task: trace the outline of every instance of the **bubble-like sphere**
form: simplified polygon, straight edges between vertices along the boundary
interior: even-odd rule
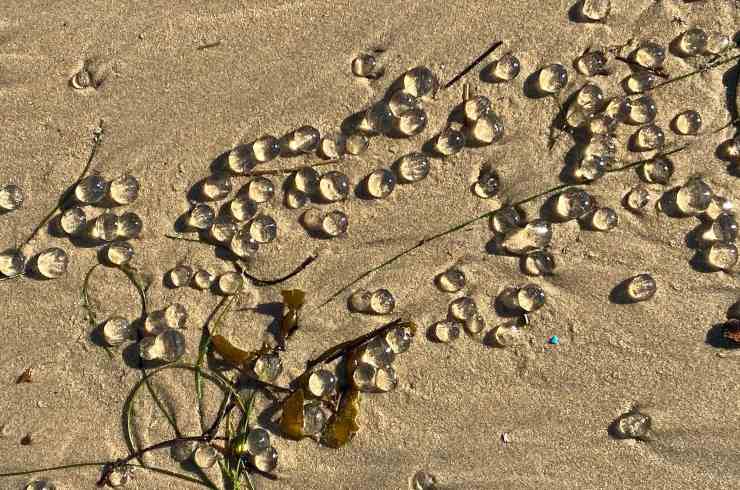
[[[65,210],[60,217],[60,227],[65,233],[71,236],[75,236],[81,234],[85,229],[88,220],[87,215],[84,209],[76,205]]]
[[[208,271],[203,269],[198,269],[193,275],[192,281],[194,286],[199,289],[203,290],[208,289],[213,285],[215,281],[215,275]]]
[[[257,203],[263,203],[273,199],[275,192],[275,186],[270,179],[263,177],[256,177],[249,182],[248,187],[248,198]]]
[[[522,224],[524,220],[524,216],[520,209],[512,206],[506,206],[492,214],[490,221],[490,225],[493,230],[498,233],[505,233],[519,228]]]
[[[605,102],[603,91],[599,86],[592,83],[587,83],[579,90],[575,100],[575,102],[579,107],[583,109],[586,114],[594,114],[599,112],[603,109]]]
[[[416,97],[434,96],[438,87],[438,82],[436,77],[430,69],[426,67],[420,66],[407,71],[403,78],[403,90],[408,93]]]
[[[286,191],[285,192],[284,196],[285,200],[285,204],[288,208],[293,209],[298,209],[304,207],[309,201],[308,195],[294,188],[291,188]]]
[[[733,242],[737,238],[738,232],[738,225],[734,214],[727,212],[723,212],[716,217],[711,226],[712,234],[715,240],[723,242]]]
[[[126,264],[134,257],[134,249],[128,242],[122,241],[117,241],[112,243],[107,246],[105,251],[107,260],[112,264],[118,266]]]
[[[394,190],[396,183],[395,175],[389,169],[378,169],[369,175],[367,179],[367,190],[369,195],[377,199],[382,199],[388,196]]]
[[[165,314],[165,310],[157,310],[147,314],[142,330],[144,335],[155,336],[163,332],[169,327],[166,320]]]
[[[352,384],[359,390],[365,392],[374,391],[375,387],[375,379],[377,372],[377,368],[373,365],[361,361],[355,368],[352,373]]]
[[[350,183],[348,177],[343,173],[336,171],[330,171],[321,176],[319,183],[319,190],[323,198],[330,202],[336,202],[344,199],[348,196],[350,188]]]
[[[118,218],[113,212],[106,212],[95,219],[91,232],[92,237],[96,239],[108,242],[116,239],[118,230]]]
[[[675,127],[678,133],[682,135],[696,135],[702,127],[702,120],[701,115],[696,111],[690,109],[679,114],[675,119]]]
[[[375,134],[387,134],[393,127],[395,119],[388,103],[384,101],[381,101],[376,103],[366,110],[364,117],[360,125],[360,129],[366,133]]]
[[[548,275],[552,275],[556,267],[555,257],[550,252],[544,251],[535,251],[524,256],[524,269],[527,274],[535,276]]]
[[[635,137],[636,142],[639,148],[643,150],[658,150],[663,147],[665,140],[665,136],[663,130],[658,126],[654,124],[648,124],[643,126],[636,132]]]
[[[165,324],[170,328],[184,328],[186,321],[187,323],[188,314],[185,306],[179,303],[173,303],[164,309],[164,316]]]
[[[380,68],[376,58],[372,54],[359,54],[351,63],[352,73],[356,76],[366,78],[376,78],[381,73],[379,69]]]
[[[120,345],[127,341],[136,340],[137,337],[135,328],[131,325],[127,319],[118,316],[114,316],[105,321],[102,327],[102,336],[105,342],[110,346],[115,346]]]
[[[212,445],[205,443],[199,443],[193,454],[193,461],[198,468],[205,469],[213,467],[217,462],[219,458],[219,452]]]
[[[7,277],[10,277],[22,274],[25,272],[26,263],[27,259],[18,249],[9,249],[0,253],[0,273]]]
[[[374,389],[378,392],[388,392],[394,390],[398,384],[398,378],[395,370],[391,365],[387,365],[378,368],[375,377]]]
[[[30,482],[24,486],[24,490],[57,490],[57,485],[49,480],[41,479],[30,481]]]
[[[651,420],[649,416],[636,412],[630,412],[620,416],[617,420],[614,426],[615,432],[620,438],[627,439],[640,439],[644,438],[648,435],[651,425]]]
[[[353,155],[359,155],[365,152],[369,145],[369,139],[365,136],[358,133],[347,136],[346,145],[346,150],[348,154]]]
[[[453,267],[438,275],[436,279],[436,284],[441,291],[451,293],[459,291],[466,285],[466,278],[463,272],[459,269]]]
[[[475,96],[464,102],[463,111],[467,120],[472,122],[476,121],[487,114],[491,109],[492,104],[489,98],[484,96]]]
[[[249,227],[249,233],[254,240],[259,243],[268,243],[274,240],[277,235],[277,224],[271,216],[262,214],[253,219]]]
[[[581,13],[583,17],[591,21],[599,22],[601,21],[605,21],[610,12],[611,6],[610,0],[584,0],[581,6]]]
[[[169,271],[169,281],[172,286],[176,288],[183,287],[187,285],[191,279],[193,271],[189,266],[180,264]]]
[[[349,306],[352,311],[357,312],[365,313],[370,311],[370,306],[371,292],[364,289],[353,292],[349,299]]]
[[[500,187],[500,181],[497,172],[492,168],[488,166],[482,169],[476,182],[474,183],[473,188],[474,193],[479,197],[485,199],[491,198],[497,195]]]
[[[422,104],[420,99],[402,90],[398,90],[392,94],[388,101],[388,105],[393,115],[397,117],[400,117],[416,109],[421,109]]]
[[[4,185],[0,185],[0,210],[13,211],[21,207],[24,200],[24,194],[21,188],[14,184],[6,184]]]
[[[118,239],[125,240],[131,239],[139,237],[143,229],[143,223],[139,215],[133,212],[126,212],[118,217],[116,234]]]
[[[576,65],[580,73],[587,76],[603,75],[607,73],[607,67],[608,61],[604,52],[600,51],[590,51],[579,58]]]
[[[705,261],[708,266],[715,270],[723,270],[728,271],[734,268],[738,262],[738,250],[736,244],[729,242],[715,242],[709,246],[705,252]]]
[[[246,174],[253,170],[257,163],[258,163],[254,156],[251,145],[238,145],[229,151],[227,162],[228,168],[233,172],[239,174]]]
[[[247,221],[253,218],[257,213],[257,204],[247,196],[243,195],[237,195],[229,204],[229,213],[238,221]]]
[[[209,205],[200,203],[194,206],[189,213],[188,218],[188,225],[193,228],[203,230],[210,228],[215,219],[215,212]]]
[[[327,235],[331,237],[337,237],[346,233],[349,224],[347,215],[339,210],[334,210],[327,213],[322,217],[321,226],[322,231]]]
[[[346,152],[346,137],[340,132],[333,132],[324,136],[320,144],[320,151],[323,156],[328,159],[334,160],[342,158]]]
[[[596,210],[591,217],[591,223],[594,229],[601,231],[609,231],[615,228],[618,224],[618,216],[615,210],[609,207],[603,207]]]
[[[409,326],[398,326],[389,330],[385,335],[385,340],[391,348],[393,352],[397,354],[405,352],[408,350],[412,342],[413,336],[413,332]]]
[[[161,358],[163,347],[160,337],[156,336],[148,336],[141,339],[138,344],[139,357],[145,360],[156,360]]]
[[[630,116],[632,112],[632,101],[625,97],[617,97],[612,99],[608,102],[605,110],[606,114],[615,120],[615,121],[622,122],[626,121]]]
[[[652,183],[664,185],[668,184],[673,174],[674,166],[672,162],[669,158],[662,156],[658,156],[643,164],[642,173],[644,178],[648,183]]]
[[[437,490],[437,480],[435,476],[425,471],[418,471],[413,477],[411,482],[412,490]]]
[[[320,134],[319,130],[311,126],[306,125],[298,128],[292,132],[288,140],[288,147],[291,152],[296,153],[309,153],[313,151],[318,147],[320,140]]]
[[[46,278],[51,279],[57,278],[66,273],[69,260],[65,251],[59,248],[52,247],[39,254],[36,260],[36,268],[39,273]]]
[[[639,93],[644,92],[653,88],[657,82],[657,76],[653,73],[649,71],[639,71],[632,74],[626,81],[626,85],[630,92],[635,93]]]
[[[375,314],[382,315],[390,314],[395,309],[395,299],[392,293],[386,289],[376,289],[370,296],[369,311]]]
[[[367,363],[377,368],[390,365],[392,364],[396,356],[393,350],[384,337],[375,337],[362,347],[361,362]]]
[[[649,274],[639,274],[629,279],[626,290],[628,297],[633,301],[643,301],[648,300],[653,297],[657,290],[657,284],[654,278]]]
[[[428,156],[418,152],[412,152],[400,158],[397,164],[397,172],[400,179],[405,182],[416,182],[422,180],[429,174],[430,168],[430,160]]]
[[[110,182],[108,190],[111,199],[116,203],[120,205],[127,205],[133,203],[138,197],[140,186],[138,181],[134,176],[126,174],[119,177]]]
[[[161,360],[168,362],[175,362],[183,356],[186,350],[186,340],[184,336],[180,331],[172,329],[168,329],[156,336],[162,344]]]
[[[217,242],[222,243],[230,242],[234,235],[237,233],[238,229],[237,223],[231,215],[227,214],[222,214],[215,219],[214,222],[209,230],[209,234],[212,239]]]
[[[596,135],[612,135],[618,126],[618,121],[610,116],[602,113],[603,114],[596,114],[588,118],[587,123],[587,128],[591,136]]]
[[[503,137],[505,130],[503,121],[492,110],[471,124],[467,130],[467,134],[470,139],[475,142],[483,145],[487,145],[499,141]]]
[[[278,139],[273,136],[268,134],[256,139],[252,144],[252,151],[254,159],[258,162],[262,163],[271,161],[279,155],[280,151],[280,144]]]
[[[501,347],[512,347],[523,344],[526,340],[523,330],[515,325],[500,325],[493,330],[493,340],[495,344]]]
[[[731,200],[721,196],[715,194],[706,210],[704,212],[709,219],[716,220],[722,213],[734,213],[734,205]]]
[[[559,93],[566,85],[568,81],[568,74],[566,68],[560,64],[551,64],[541,69],[538,76],[538,82],[540,90],[545,93],[554,94]]]
[[[243,279],[241,275],[237,272],[230,271],[232,272],[227,272],[219,276],[218,281],[218,286],[220,291],[225,295],[231,296],[235,294],[242,288],[243,284]]]
[[[706,47],[705,49],[707,54],[717,55],[722,53],[728,49],[732,45],[732,41],[730,37],[720,32],[712,32],[707,35]]]
[[[418,108],[407,112],[399,117],[396,124],[396,127],[399,133],[407,137],[415,136],[420,133],[426,128],[428,119],[424,109]]]
[[[249,454],[256,455],[270,448],[271,446],[271,439],[269,433],[265,430],[261,428],[255,428],[250,430],[246,437],[246,449]]]
[[[201,192],[204,198],[210,200],[218,200],[223,199],[228,196],[232,189],[232,183],[230,178],[226,175],[217,174],[219,175],[211,175],[202,181]]]
[[[678,191],[676,195],[676,204],[680,211],[686,214],[691,215],[700,213],[706,210],[709,206],[712,200],[713,192],[709,186],[699,177],[692,177]]]
[[[510,53],[505,53],[492,67],[491,74],[496,79],[503,81],[510,81],[517,77],[521,68],[520,60],[514,55]]]
[[[274,353],[268,353],[260,356],[255,363],[254,368],[253,367],[255,373],[260,380],[267,382],[274,382],[282,372],[283,368],[282,361],[278,355]]]
[[[438,341],[444,343],[456,341],[460,334],[460,323],[453,321],[441,321],[434,324],[431,328],[433,337]]]
[[[441,132],[437,137],[435,143],[435,148],[437,152],[443,156],[450,156],[455,154],[462,150],[465,144],[465,137],[461,131],[448,127]]]
[[[473,298],[467,296],[463,296],[452,301],[449,306],[449,312],[452,318],[462,321],[472,317],[478,313],[478,308]]]
[[[82,203],[89,204],[100,202],[105,197],[108,187],[107,181],[98,175],[90,175],[82,179],[75,188],[75,196],[78,201]]]
[[[634,59],[636,63],[645,68],[656,69],[662,66],[666,57],[666,48],[652,41],[642,42],[640,47],[636,51],[634,55]]]
[[[314,168],[310,167],[304,167],[297,171],[293,174],[292,181],[293,187],[297,190],[309,196],[315,195],[319,189],[320,176]]]
[[[706,50],[708,39],[707,33],[703,29],[693,28],[684,32],[679,38],[678,47],[683,54],[687,56],[693,56],[703,54]]]
[[[584,156],[579,163],[574,172],[575,177],[582,181],[591,182],[595,181],[604,176],[610,159],[601,155],[592,154]]]
[[[555,210],[560,217],[564,219],[576,219],[591,211],[595,205],[593,197],[587,192],[581,189],[575,188],[569,188],[560,193],[556,201]]]
[[[327,421],[327,417],[325,412],[322,407],[321,403],[317,402],[309,402],[303,406],[303,424],[302,433],[308,436],[314,436],[320,434],[323,430]]]
[[[278,462],[278,455],[277,450],[273,447],[271,447],[266,450],[258,454],[253,457],[253,463],[255,467],[259,470],[263,472],[270,472],[274,470],[277,466]]]
[[[179,441],[172,445],[170,449],[170,453],[173,459],[177,462],[181,463],[186,461],[192,457],[195,450],[197,446],[197,443],[193,441]]]
[[[630,108],[629,117],[632,122],[636,124],[648,124],[655,120],[658,111],[657,106],[653,98],[649,94],[633,100],[632,99]]]
[[[650,200],[650,193],[643,185],[637,185],[630,190],[627,195],[625,201],[626,206],[632,211],[637,213],[644,211]]]
[[[545,220],[537,219],[530,222],[523,228],[513,230],[507,233],[502,243],[503,248],[508,252],[517,255],[525,254],[532,251],[546,248],[549,244],[552,236],[552,225]]]
[[[320,369],[311,374],[308,379],[308,390],[313,396],[320,397],[326,396],[333,392],[337,384],[337,377],[331,371],[324,369]]]
[[[516,306],[526,312],[532,312],[537,310],[544,306],[546,300],[546,296],[544,291],[539,285],[529,283],[516,289],[513,299]]]
[[[595,135],[590,138],[589,142],[583,150],[583,158],[596,157],[603,158],[607,165],[611,163],[615,159],[617,151],[617,141],[615,137],[608,135]]]

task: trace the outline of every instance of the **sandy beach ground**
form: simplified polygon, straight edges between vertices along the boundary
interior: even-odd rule
[[[483,84],[476,69],[428,105],[429,129],[410,140],[374,138],[367,153],[337,165],[357,185],[367,174],[418,148],[442,128],[448,113],[460,101],[463,81],[490,99],[507,126],[503,142],[434,162],[428,179],[399,187],[385,200],[351,199],[321,208],[345,210],[350,219],[349,235],[335,240],[313,240],[297,222],[302,211],[285,209],[282,192],[263,208],[278,221],[278,239],[261,249],[249,272],[265,278],[286,273],[312,253],[320,258],[285,285],[309,292],[303,323],[284,357],[283,385],[302,371],[305,361],[331,346],[377,327],[389,319],[347,312],[346,293],[324,307],[318,305],[357,275],[419,241],[497,206],[496,201],[478,199],[469,190],[484,162],[492,162],[501,177],[503,197],[519,199],[558,185],[564,156],[573,143],[565,135],[548,151],[548,126],[558,110],[553,100],[526,98],[522,82],[538,68],[556,61],[568,66],[572,88],[587,81],[573,69],[573,61],[587,48],[652,38],[666,45],[690,25],[735,34],[740,18],[737,1],[615,0],[607,24],[574,23],[567,16],[573,1],[362,1],[58,2],[9,0],[0,5],[0,183],[15,182],[27,192],[23,209],[0,217],[0,249],[20,244],[82,170],[90,150],[92,131],[102,118],[106,131],[92,170],[110,179],[129,171],[142,181],[141,198],[130,207],[146,224],[133,264],[155,276],[148,300],[155,310],[177,300],[189,308],[187,361],[194,361],[202,325],[220,298],[191,288],[168,289],[161,276],[180,261],[221,273],[232,266],[216,257],[213,247],[164,238],[188,207],[187,191],[208,174],[212,161],[236,144],[310,123],[326,133],[382,96],[393,80],[412,66],[428,65],[446,82],[497,39],[504,43],[481,67],[510,50],[521,58],[522,74],[510,84]],[[401,383],[394,392],[364,398],[358,436],[341,450],[274,437],[280,456],[277,482],[257,478],[257,489],[405,489],[416,470],[428,469],[449,489],[731,489],[740,487],[739,357],[721,358],[705,336],[739,297],[737,275],[701,272],[692,267],[685,236],[700,223],[696,218],[671,218],[651,207],[645,215],[630,214],[620,202],[639,178],[633,171],[609,175],[589,189],[599,202],[618,211],[620,223],[610,234],[584,230],[575,221],[556,225],[553,247],[558,263],[557,276],[529,279],[520,272],[518,259],[487,253],[492,234],[486,219],[419,249],[357,284],[364,289],[387,288],[395,294],[398,314],[423,326],[412,348],[395,363]],[[58,245],[71,256],[68,274],[54,281],[24,279],[0,283],[2,393],[0,397],[0,472],[84,461],[105,461],[126,455],[121,423],[122,404],[141,374],[130,365],[131,347],[108,354],[91,340],[81,296],[84,275],[97,261],[97,248],[81,247],[43,231],[26,248],[30,254]],[[469,278],[467,287],[490,326],[499,322],[489,300],[505,287],[532,281],[546,289],[547,306],[532,316],[533,343],[518,349],[493,349],[463,336],[450,346],[429,341],[424,334],[429,325],[445,317],[452,295],[438,291],[432,278],[454,264]],[[699,138],[679,137],[667,128],[681,110],[698,109],[709,131],[729,122],[723,77],[733,64],[669,85],[654,94],[669,144],[693,143],[676,157],[672,188],[699,172],[719,195],[738,197],[740,185],[714,153],[718,144],[733,135],[731,128]],[[135,319],[139,309],[136,293],[119,271],[100,266],[91,277],[91,293],[99,319],[116,314]],[[177,409],[185,433],[197,431],[192,375],[172,374],[156,382],[168,405]],[[648,443],[610,439],[607,426],[636,401],[653,417],[656,439]],[[233,312],[225,319],[225,332],[244,347],[258,347],[274,308]],[[654,275],[659,289],[652,301],[627,305],[610,302],[610,292],[619,282],[642,271]],[[173,436],[153,405],[142,402],[137,408],[137,434],[145,445]],[[357,53],[383,47],[386,77],[372,82],[352,76],[349,63]],[[92,468],[46,474],[62,489],[93,489],[99,470]],[[199,488],[140,470],[127,489]],[[87,61],[103,81],[97,89],[73,90],[68,80]],[[615,76],[596,79],[609,95],[618,95],[629,67],[617,63]],[[665,68],[673,76],[693,70],[697,63],[670,55]],[[280,302],[279,287],[260,289],[259,304]],[[272,161],[265,168],[293,167],[313,160],[302,157]],[[1,489],[21,489],[29,477],[0,478]],[[175,468],[165,451],[150,458],[153,464]],[[32,366],[33,383],[15,384],[18,374]],[[526,207],[530,217],[537,216],[542,198]],[[552,334],[562,338],[558,348],[545,343]],[[655,185],[653,200],[666,189]],[[32,445],[19,443],[30,432]]]

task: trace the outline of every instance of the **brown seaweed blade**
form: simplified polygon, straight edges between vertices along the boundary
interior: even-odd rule
[[[239,348],[230,343],[226,338],[221,335],[215,335],[211,337],[211,343],[215,351],[226,361],[238,367],[243,365],[259,356],[264,350],[263,348],[255,351],[246,351]]]
[[[298,389],[282,401],[282,415],[280,421],[280,425],[281,429],[286,436],[293,439],[298,440],[304,437],[303,429],[304,417],[303,407],[304,403],[304,394],[303,389]]]
[[[351,439],[359,430],[359,426],[357,420],[359,416],[360,404],[360,392],[352,387],[344,391],[340,402],[338,411],[332,416],[325,431],[324,438],[324,443],[328,446],[336,449],[341,447],[351,440]]]
[[[281,350],[285,350],[285,341],[297,330],[300,310],[303,306],[305,302],[305,292],[301,290],[283,290],[281,293],[283,297],[283,313],[278,342]]]

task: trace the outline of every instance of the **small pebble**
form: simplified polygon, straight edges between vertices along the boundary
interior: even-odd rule
[[[603,207],[596,210],[591,217],[591,223],[594,229],[601,231],[609,231],[618,226],[618,216],[614,209],[607,207]]]
[[[288,149],[294,153],[309,153],[317,149],[321,138],[318,129],[307,125],[298,128],[292,132],[288,140]]]
[[[171,285],[176,288],[183,287],[187,285],[190,281],[193,273],[192,269],[189,266],[181,264],[169,271],[169,280]]]
[[[539,87],[542,92],[550,94],[555,94],[560,92],[566,85],[568,81],[568,74],[566,68],[560,64],[552,64],[541,69],[538,78]]]
[[[0,209],[7,211],[14,211],[22,206],[24,199],[24,194],[21,188],[13,184],[7,184],[3,185],[0,185]]]
[[[59,248],[53,247],[37,255],[36,264],[37,271],[46,278],[53,279],[60,277],[66,273],[69,261],[69,259],[65,251]]]
[[[552,335],[554,336],[549,337],[548,342],[549,344],[554,345],[556,346],[560,344],[560,340],[558,336]]]
[[[678,133],[682,135],[696,135],[702,127],[702,120],[701,115],[696,111],[690,109],[679,114],[675,119],[675,127]]]
[[[640,274],[633,277],[628,281],[626,291],[629,298],[634,301],[643,301],[651,299],[656,292],[657,288],[656,282],[652,276],[648,274]]]
[[[249,233],[254,240],[258,243],[268,243],[274,240],[277,235],[277,224],[271,216],[262,214],[253,219],[249,227]]]
[[[400,158],[397,167],[398,171],[397,172],[400,179],[405,182],[417,182],[425,178],[429,174],[430,168],[430,158],[422,153],[412,152]]]
[[[366,186],[369,195],[377,199],[382,199],[388,196],[394,190],[396,183],[395,175],[389,169],[378,169],[369,175]]]
[[[120,205],[127,205],[133,203],[138,198],[140,186],[138,180],[133,176],[127,174],[119,177],[110,182],[108,192],[111,200]]]

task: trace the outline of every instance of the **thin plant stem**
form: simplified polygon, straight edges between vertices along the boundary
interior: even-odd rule
[[[382,334],[402,323],[402,319],[396,319],[374,330],[355,339],[337,345],[329,349],[314,359],[307,362],[307,371],[319,364],[328,363],[333,361],[343,356],[376,337]]]
[[[448,89],[479,64],[503,43],[500,41],[496,41],[467,66],[444,85],[443,87],[445,90]]]
[[[636,93],[645,93],[653,91],[672,83],[688,78],[692,76],[706,72],[735,60],[740,59],[740,54],[738,54],[733,56],[712,62],[700,68],[685,74],[669,79],[657,84],[649,89]]]

